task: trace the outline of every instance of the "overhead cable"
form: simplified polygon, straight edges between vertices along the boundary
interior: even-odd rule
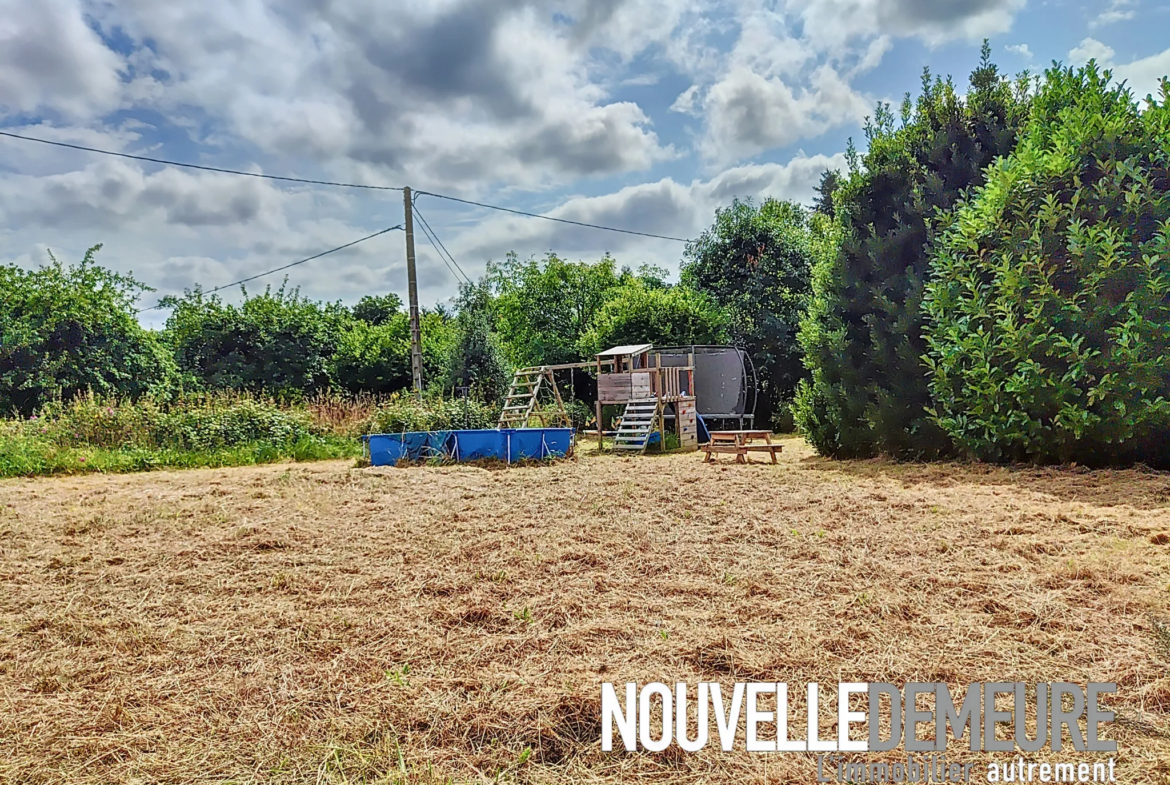
[[[210,294],[240,285],[274,273],[282,271],[348,248],[392,231],[401,229],[404,227],[400,224],[382,230],[345,244],[317,254],[268,271],[256,274],[240,280],[211,289],[206,293]],[[136,313],[154,310],[163,306],[161,302],[153,306],[137,310]]]
[[[471,284],[472,280],[465,272],[446,248],[435,232],[418,209],[414,206],[413,211],[415,216],[418,217],[424,229],[436,250],[442,257],[443,253],[457,269],[467,283]]]
[[[484,208],[535,218],[582,227],[627,234],[686,243],[691,241],[687,239],[601,225],[561,218],[504,207],[460,198],[432,192],[419,190],[417,194]]]
[[[403,187],[351,183],[320,180],[264,174],[175,161],[108,150],[70,143],[22,135],[0,130],[0,136],[49,145],[122,158],[159,164],[241,176],[295,183],[360,189],[401,191]]]

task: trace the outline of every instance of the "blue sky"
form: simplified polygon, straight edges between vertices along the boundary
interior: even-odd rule
[[[1096,58],[1145,96],[1170,69],[1170,3],[1151,0],[728,0],[562,0],[444,0],[422,4],[390,4],[373,0],[119,0],[0,0],[0,127],[13,132],[144,155],[265,173],[412,187],[566,218],[691,238],[733,197],[810,199],[821,170],[843,166],[842,150],[875,104],[917,89],[923,66],[964,83],[987,36],[996,62],[1007,73]],[[152,165],[0,138],[0,259],[28,266],[44,262],[50,247],[60,258],[77,259],[90,244],[105,243],[99,260],[169,294],[199,283],[208,289],[325,250],[402,221],[399,194],[297,186]],[[473,277],[508,252],[594,259],[608,251],[624,264],[652,263],[677,271],[682,245],[494,213],[421,196],[418,206],[462,267]],[[290,283],[314,298],[352,302],[368,293],[405,292],[404,242],[397,232],[289,272]],[[419,235],[420,295],[425,305],[447,300],[458,282]],[[144,313],[144,321],[157,325],[166,312]]]

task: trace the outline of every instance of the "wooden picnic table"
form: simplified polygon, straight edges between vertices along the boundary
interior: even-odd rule
[[[713,431],[709,433],[710,441],[701,448],[706,454],[703,462],[712,462],[715,453],[735,454],[737,463],[747,463],[747,453],[752,452],[768,452],[773,464],[777,463],[776,453],[782,451],[782,445],[772,443],[772,433],[768,430],[732,430],[730,431]],[[753,441],[762,439],[764,444],[754,444]]]

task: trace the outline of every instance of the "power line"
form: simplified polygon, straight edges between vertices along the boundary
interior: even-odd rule
[[[0,136],[105,155],[171,166],[278,181],[306,184],[374,190],[402,191],[401,187],[362,184],[317,180],[264,174],[174,161],[96,148],[70,143],[21,135],[5,131],[0,131]]]
[[[458,283],[461,271],[457,272],[448,261],[441,251],[436,243],[436,238],[425,222],[420,223],[420,227],[442,262],[456,279]],[[462,275],[463,280],[470,282],[466,275]]]
[[[206,293],[210,294],[243,284],[254,280],[325,256],[351,247],[363,242],[395,230],[403,228],[402,224],[387,228],[353,241],[295,262],[224,285],[211,289]],[[141,313],[162,307],[161,302],[152,307],[138,309],[135,313]]]
[[[53,140],[0,131],[0,136],[93,153],[158,164],[284,182],[371,190],[402,191],[403,187],[351,183],[272,175],[195,164],[137,155]],[[607,226],[524,211],[427,191],[417,191],[415,195],[424,195],[477,207],[586,228],[685,243],[688,239]]]
[[[536,218],[588,228],[640,236],[686,243],[691,241],[686,239],[600,225],[549,216],[459,198],[427,191],[416,191],[417,194],[430,196],[441,199],[528,217]]]
[[[428,239],[433,238],[432,246],[437,243],[436,251],[446,255],[450,261],[459,271],[459,272],[468,283],[472,283],[471,279],[461,267],[438,237],[437,233],[430,226],[419,210],[415,207],[414,212],[421,222],[424,229],[428,234]]]

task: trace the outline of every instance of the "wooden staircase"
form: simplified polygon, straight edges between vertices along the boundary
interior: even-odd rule
[[[554,425],[571,426],[570,421],[565,409],[551,369],[545,366],[520,369],[516,371],[504,403],[498,423],[498,428],[503,429],[528,428],[530,419],[535,418],[541,421],[541,427],[548,427],[551,419]],[[537,411],[541,390],[550,390],[556,407],[552,412]]]
[[[659,430],[658,426],[661,414],[657,397],[648,399],[632,400],[627,403],[619,424],[613,445],[614,451],[645,452],[651,434]]]

